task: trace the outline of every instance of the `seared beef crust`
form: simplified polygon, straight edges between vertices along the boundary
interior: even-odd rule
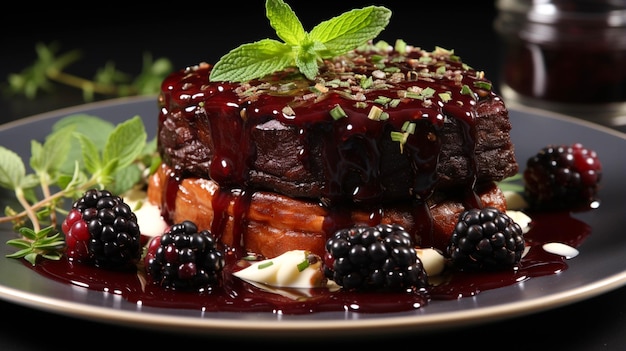
[[[254,157],[248,171],[248,188],[273,191],[294,198],[320,199],[323,195],[322,189],[327,183],[323,169],[326,155],[323,151],[324,134],[329,132],[323,127],[312,128],[304,139],[297,127],[284,124],[276,120],[270,120],[253,128],[251,135],[251,141]],[[475,120],[476,142],[474,153],[477,183],[499,181],[518,172],[518,167],[509,134],[511,128],[506,107],[500,99],[481,101],[476,108],[477,116]],[[211,117],[198,112],[193,119],[183,118],[176,114],[166,115],[159,132],[160,146],[165,163],[189,177],[208,177],[214,142],[206,120]],[[468,149],[465,145],[465,126],[453,118],[446,118],[442,130],[438,133],[442,144],[437,166],[437,188],[442,189],[459,187],[473,182],[472,156],[468,155]],[[401,153],[398,144],[389,138],[381,138],[377,141],[381,158],[380,181],[385,190],[383,202],[405,200],[411,197],[410,190],[415,174],[405,153]],[[300,157],[300,150],[307,150],[308,158]]]

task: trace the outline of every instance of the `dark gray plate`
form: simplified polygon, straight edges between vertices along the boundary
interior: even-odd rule
[[[623,231],[626,226],[626,190],[625,135],[608,129],[567,117],[536,110],[514,108],[509,112],[513,127],[512,136],[520,164],[546,144],[580,142],[599,153],[604,169],[601,193],[602,205],[596,210],[574,215],[591,226],[592,232],[580,247],[580,255],[568,261],[569,269],[557,275],[537,278],[516,285],[483,292],[476,296],[452,301],[433,301],[427,306],[412,312],[383,314],[321,313],[306,315],[283,315],[271,313],[203,313],[196,311],[147,307],[128,302],[118,295],[100,292],[63,284],[45,278],[32,271],[17,260],[4,257],[15,249],[4,244],[13,235],[6,225],[0,232],[0,298],[32,308],[94,321],[144,328],[209,335],[305,336],[365,333],[369,335],[393,332],[420,332],[472,325],[493,321],[513,318],[570,304],[608,292],[626,284],[626,236]],[[136,98],[120,99],[90,104],[43,114],[0,126],[0,139],[3,146],[25,155],[30,155],[30,139],[42,140],[50,131],[51,125],[60,118],[75,113],[87,113],[119,123],[136,115],[142,116],[151,139],[156,131],[158,109],[155,96]]]

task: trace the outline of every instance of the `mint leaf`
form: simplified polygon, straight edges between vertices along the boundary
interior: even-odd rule
[[[129,166],[118,170],[113,176],[113,184],[108,186],[108,190],[109,190],[113,193],[122,194],[133,187],[141,182],[142,178],[142,170],[138,167],[134,165]]]
[[[147,137],[142,119],[138,115],[118,125],[109,136],[103,152],[103,160],[106,165],[114,159],[119,159],[117,167],[122,168],[131,164],[143,150]]]
[[[98,148],[92,140],[86,136],[82,134],[76,134],[80,144],[80,149],[82,152],[82,161],[83,159],[85,169],[90,173],[96,173],[103,167],[101,159],[99,153]]]
[[[60,168],[67,158],[71,146],[72,136],[75,126],[71,125],[68,125],[53,132],[46,138],[43,146],[36,141],[31,141],[31,151],[30,166],[39,174],[47,174],[54,175]]]
[[[233,50],[222,58],[213,68],[210,77],[212,81],[245,81],[264,76],[289,66],[293,61],[291,48],[287,45],[271,39],[266,39],[253,43],[245,44]]]
[[[323,57],[326,58],[343,54],[363,44],[379,35],[389,22],[391,15],[391,11],[383,7],[370,6],[359,10],[353,10],[323,22],[314,27],[310,33],[311,40],[322,42],[328,51]]]
[[[115,127],[114,124],[99,117],[86,114],[73,114],[65,117],[55,123],[52,128],[53,132],[57,132],[59,130],[71,125],[75,128],[75,132],[84,135],[93,142],[98,150],[103,149],[109,135]],[[75,165],[75,160],[78,160],[81,167],[83,166],[81,146],[77,139],[72,138],[70,147],[65,161],[59,168],[60,172],[68,174],[73,173]]]
[[[305,40],[307,34],[302,25],[302,24],[290,6],[281,1],[266,1],[266,15],[270,22],[270,24],[275,30],[278,37],[288,44],[293,45],[297,45]]]
[[[331,58],[345,53],[375,38],[387,25],[391,16],[391,11],[385,7],[375,6],[352,10],[319,24],[309,33],[304,30],[301,22],[290,7],[281,0],[266,0],[266,13],[271,25],[275,30],[278,36],[284,43],[270,39],[266,39],[237,47],[222,57],[213,67],[210,77],[210,81],[224,81],[241,82],[259,78],[291,66],[296,66],[307,79],[314,80],[319,72],[319,63],[324,59]]]
[[[0,146],[0,186],[4,187],[4,188],[13,190],[19,187],[22,179],[26,173],[25,166],[19,155],[12,151],[4,147]]]

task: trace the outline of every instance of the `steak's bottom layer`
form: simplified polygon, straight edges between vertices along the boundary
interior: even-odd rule
[[[362,209],[329,209],[313,201],[293,198],[272,192],[258,191],[248,194],[221,190],[218,184],[210,179],[198,178],[187,178],[177,181],[168,165],[162,164],[148,181],[148,198],[151,203],[160,207],[165,219],[173,224],[188,220],[194,221],[200,230],[208,229],[223,243],[232,248],[239,248],[271,258],[290,250],[302,249],[324,256],[326,239],[336,230],[359,223],[370,225],[381,223],[396,223],[402,225],[407,231],[416,233],[417,243],[423,247],[431,247],[444,250],[460,213],[469,207],[465,206],[468,194],[461,191],[453,195],[440,193],[434,195],[424,207],[404,203],[366,211]],[[482,205],[495,207],[506,211],[506,201],[503,193],[493,182],[474,190]]]

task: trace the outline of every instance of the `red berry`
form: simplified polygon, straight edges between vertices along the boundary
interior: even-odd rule
[[[160,237],[151,240],[144,258],[144,264],[148,281],[168,289],[179,290],[204,290],[220,283],[221,275],[225,262],[223,249],[219,247],[215,237],[207,230],[199,231],[196,225],[190,221],[183,221],[172,226]]]
[[[62,223],[62,229],[63,233],[67,235],[71,226],[78,220],[82,219],[82,215],[81,214],[78,210],[74,209],[72,209],[68,214]]]
[[[87,227],[87,223],[80,218],[74,221],[69,229],[65,232],[66,238],[66,255],[71,260],[83,261],[89,259],[88,241],[90,237],[89,231]]]
[[[582,206],[589,206],[594,203],[598,203],[597,195],[602,174],[602,167],[597,153],[593,150],[587,148],[580,143],[575,143],[571,146],[563,145],[549,145],[543,148],[535,155],[527,160],[526,168],[524,172],[525,194],[533,206],[543,208],[578,208]]]
[[[100,267],[115,269],[135,269],[141,257],[142,249],[140,242],[141,236],[136,216],[122,198],[113,195],[108,191],[104,190],[90,189],[74,202],[70,211],[62,223],[62,229],[65,235],[66,243],[66,255],[68,259],[90,264]]]

